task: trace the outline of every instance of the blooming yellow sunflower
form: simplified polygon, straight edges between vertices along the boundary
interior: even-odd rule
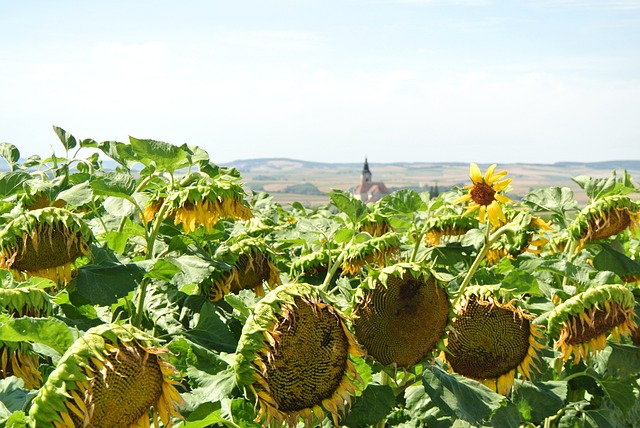
[[[516,301],[505,291],[496,286],[474,286],[467,289],[455,309],[455,317],[446,341],[447,351],[445,355],[447,361],[454,372],[481,382],[493,390],[504,395],[508,394],[514,383],[517,372],[525,379],[531,379],[532,369],[537,369],[534,360],[538,358],[539,351],[545,346],[540,342],[544,337],[541,327],[531,322],[532,316],[516,305]]]
[[[559,304],[550,314],[548,318],[548,335],[556,340],[555,347],[560,349],[561,357],[566,361],[574,355],[573,363],[577,364],[582,360],[586,360],[605,348],[608,334],[611,333],[613,340],[619,342],[621,336],[629,336],[638,328],[635,319],[635,299],[633,293],[624,286],[616,284],[605,284],[580,293]]]
[[[168,350],[154,346],[156,340],[133,327],[105,324],[89,330],[67,350],[34,399],[29,414],[35,426],[46,428],[98,427],[103,428],[130,428],[158,426],[158,419],[168,428],[172,426],[172,419],[180,416],[178,408],[185,404],[175,387],[178,382],[174,379],[179,373],[166,359]]]
[[[351,333],[346,327],[343,314],[322,299],[313,286],[302,283],[281,285],[269,293],[256,306],[253,314],[244,326],[238,345],[234,367],[238,386],[255,401],[258,412],[255,421],[265,426],[281,426],[284,422],[290,427],[296,427],[302,418],[305,427],[319,426],[326,416],[332,417],[335,425],[339,426],[339,419],[359,389],[362,381],[352,358],[362,354]]]
[[[490,223],[494,226],[498,227],[506,222],[506,219],[500,203],[512,203],[510,199],[500,193],[511,183],[512,179],[503,179],[507,173],[506,171],[495,173],[496,164],[491,165],[483,176],[477,164],[471,162],[470,169],[470,177],[473,184],[464,187],[470,191],[454,201],[454,204],[462,203],[470,201],[463,215],[467,215],[479,210],[478,218],[481,223],[485,223],[487,215]]]

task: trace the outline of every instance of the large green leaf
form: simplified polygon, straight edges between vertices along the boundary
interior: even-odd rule
[[[93,198],[93,194],[90,183],[91,182],[85,181],[61,192],[58,195],[58,199],[62,199],[72,206],[81,206],[86,204],[90,202]]]
[[[31,179],[31,175],[25,172],[19,171],[17,172],[0,172],[0,197],[5,198],[13,195],[23,188],[24,183]]]
[[[593,259],[593,265],[597,270],[604,271],[610,271],[622,277],[629,275],[640,275],[640,263],[632,259],[622,252],[615,249],[611,245],[603,244],[602,249]]]
[[[609,195],[620,194],[627,194],[636,192],[636,190],[627,171],[624,171],[624,176],[618,180],[616,177],[616,171],[614,170],[609,178],[595,178],[587,176],[582,176],[574,177],[573,181],[577,183],[586,193],[590,200],[595,200]]]
[[[220,402],[211,402],[197,403],[196,401],[193,405],[195,408],[181,423],[177,428],[205,428],[214,426],[218,426],[218,424],[228,424],[228,421],[221,416],[221,406]],[[188,401],[192,399],[188,397],[185,397]]]
[[[22,409],[27,401],[28,397],[28,390],[24,389],[24,381],[20,378],[14,376],[10,376],[0,380],[0,403],[4,404],[4,405],[9,412],[14,412]]]
[[[117,302],[117,300],[135,289],[141,281],[146,271],[140,266],[136,264],[119,264],[121,265],[103,266],[97,266],[93,265],[81,267],[76,278],[76,291],[91,303],[101,305],[109,305]]]
[[[516,269],[506,275],[501,284],[501,288],[508,290],[515,295],[521,295],[527,293],[536,296],[542,295],[536,278],[531,273]]]
[[[631,378],[622,379],[609,377],[607,378],[598,380],[598,382],[607,395],[616,406],[625,414],[636,402],[637,398],[635,394],[637,390],[637,379]]]
[[[573,191],[566,187],[551,187],[547,188],[533,190],[523,198],[522,203],[536,211],[549,212],[554,219],[559,223],[562,228],[567,227],[567,220],[566,213],[569,211],[574,211],[578,209],[578,204],[574,197]]]
[[[68,326],[61,320],[54,318],[44,318],[22,317],[20,318],[11,318],[4,320],[0,319],[0,336],[3,341],[14,342],[28,341],[43,344],[50,347],[61,354],[65,352],[67,348],[73,344],[74,338]]]
[[[20,158],[20,153],[18,148],[14,145],[10,143],[6,142],[2,142],[0,145],[0,157],[4,158],[10,168],[12,172],[16,164]]]
[[[610,342],[608,347],[602,352],[598,353],[595,360],[598,372],[602,374],[608,374],[624,378],[640,373],[640,347],[632,345],[614,343]]]
[[[403,190],[398,190],[382,198],[379,203],[384,212],[406,214],[412,214],[425,206],[424,202],[420,196],[416,191],[409,189],[401,189]]]
[[[433,367],[425,370],[423,374],[423,385],[426,392],[434,403],[442,410],[472,424],[479,424],[484,419],[490,416],[506,398],[476,381],[453,374],[449,374],[438,367]]]
[[[523,383],[517,387],[517,394],[514,395],[514,401],[523,417],[527,421],[535,423],[539,423],[546,418],[555,414],[564,406],[564,402],[567,396],[568,388],[567,382],[555,381],[537,382],[531,383],[527,382]]]
[[[138,139],[133,137],[129,137],[132,149],[142,163],[147,166],[154,164],[157,169],[172,172],[180,168],[187,166],[187,152],[183,149],[177,146],[165,142],[148,139]]]
[[[372,425],[386,417],[394,407],[396,399],[395,395],[391,387],[387,385],[369,384],[363,392],[361,396],[357,397],[353,404],[344,424],[353,427],[367,425]]]
[[[132,195],[136,188],[136,183],[134,178],[129,174],[114,172],[108,172],[94,178],[91,182],[91,187],[96,195],[111,196],[122,197],[126,198]]]
[[[138,162],[138,158],[132,149],[131,145],[115,141],[105,141],[98,144],[98,148],[104,152],[108,156],[127,169],[127,170]]]
[[[66,150],[69,150],[75,148],[77,144],[75,137],[71,134],[63,129],[54,125],[53,127],[54,131],[62,143]]]
[[[364,219],[368,212],[366,205],[361,201],[357,199],[349,192],[337,189],[332,189],[328,194],[334,205],[348,217],[352,224],[355,224]]]
[[[204,301],[199,313],[194,316],[196,324],[191,326],[185,334],[188,339],[206,348],[220,352],[235,352],[238,340],[230,331],[226,322],[222,319],[216,310],[217,306],[208,301]]]

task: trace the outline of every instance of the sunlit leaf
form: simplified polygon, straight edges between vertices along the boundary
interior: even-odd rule
[[[183,149],[177,146],[165,142],[148,139],[138,139],[133,137],[129,137],[132,149],[137,156],[140,162],[147,166],[154,164],[158,169],[170,172],[172,172],[187,165],[187,152]]]
[[[20,171],[17,172],[0,172],[0,197],[5,198],[15,194],[22,189],[24,184],[32,177],[27,173]]]
[[[0,336],[4,341],[15,342],[19,342],[26,341],[40,343],[49,346],[61,354],[65,352],[67,348],[73,344],[74,338],[68,326],[61,320],[54,318],[44,318],[23,317],[19,318],[13,318],[3,321],[0,318]]]
[[[98,177],[94,178],[91,182],[91,187],[96,195],[123,197],[131,196],[134,192],[136,188],[136,183],[133,177],[129,174],[114,172],[107,172]]]
[[[549,212],[555,221],[559,223],[561,227],[567,227],[567,212],[578,210],[578,204],[574,197],[573,191],[566,187],[548,187],[550,188],[537,189],[533,190],[522,199],[522,204],[531,208],[532,210],[544,213]]]
[[[93,198],[93,194],[91,186],[89,182],[85,181],[61,192],[58,195],[58,199],[66,201],[69,205],[78,207],[86,204],[90,202]]]
[[[392,213],[412,214],[424,207],[424,203],[420,195],[416,191],[409,189],[402,189],[385,196],[380,200],[379,204],[383,210]]]
[[[63,129],[54,125],[53,127],[54,131],[62,143],[66,150],[69,150],[75,148],[77,144],[75,137],[71,134]]]
[[[357,199],[349,192],[337,189],[332,189],[328,194],[334,205],[347,216],[353,225],[364,219],[368,212],[366,205],[361,201]]]
[[[473,424],[478,424],[498,408],[506,398],[476,381],[452,374],[447,373],[441,369],[435,366],[424,370],[423,376],[423,387],[431,399],[438,407],[455,416]]]
[[[6,142],[0,142],[0,157],[4,158],[9,166],[11,171],[13,171],[16,164],[20,158],[20,153],[18,148],[14,145],[10,143]]]
[[[550,381],[546,382],[535,382],[531,383],[527,382],[518,385],[517,392],[514,396],[514,400],[520,412],[526,421],[537,423],[542,421],[546,418],[555,414],[564,406],[564,402],[567,396],[568,388],[567,382],[557,381]]]

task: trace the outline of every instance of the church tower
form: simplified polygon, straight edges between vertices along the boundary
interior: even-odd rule
[[[362,184],[371,182],[372,175],[370,171],[367,158],[365,156],[365,159],[363,169],[361,173],[361,182]]]

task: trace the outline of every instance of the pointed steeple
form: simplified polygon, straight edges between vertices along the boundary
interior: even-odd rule
[[[361,175],[361,182],[364,183],[371,182],[371,178],[372,176],[371,172],[369,168],[367,156],[365,159],[363,169]]]

